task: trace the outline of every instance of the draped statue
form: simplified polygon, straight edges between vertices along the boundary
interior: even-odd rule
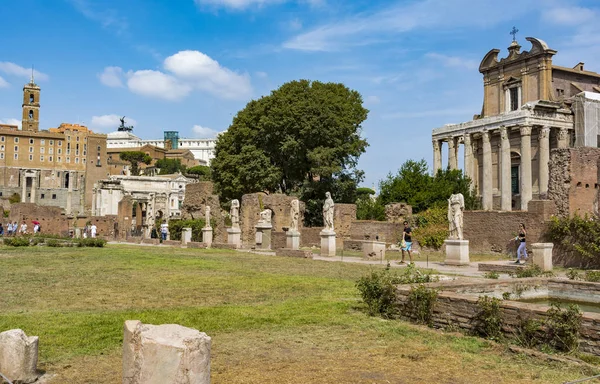
[[[449,239],[458,240],[463,240],[463,211],[465,207],[464,202],[464,196],[460,193],[458,194],[452,194],[448,200],[448,210],[449,232]]]

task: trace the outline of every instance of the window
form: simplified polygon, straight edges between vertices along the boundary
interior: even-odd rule
[[[29,147],[29,153],[33,153],[34,152],[33,147]]]
[[[2,153],[4,152],[0,153],[0,159],[4,159],[4,153]]]
[[[0,151],[4,151],[5,150],[5,146],[4,145],[0,145]]]
[[[34,99],[34,95],[32,92],[30,95],[30,103],[34,103],[35,97]]]
[[[62,141],[58,141],[57,144],[58,142],[58,146],[62,146]]]
[[[45,194],[42,193],[40,197],[42,198],[40,199],[44,199],[45,198]]]
[[[556,91],[557,96],[560,97],[564,96],[564,89],[557,88]]]
[[[33,155],[30,154],[29,157],[29,161],[33,161]]]
[[[77,156],[75,159],[75,163],[78,164],[79,163],[79,159]]]
[[[43,153],[41,154],[45,153],[45,148],[44,147],[40,147],[40,153]]]
[[[59,155],[57,158],[57,162],[62,162],[62,159]]]
[[[52,146],[54,145],[54,140],[49,140],[49,145]]]
[[[62,154],[62,149],[60,148],[58,148],[58,152],[57,152],[59,155]]]
[[[514,194],[519,194],[519,166],[512,166],[511,169],[511,193]]]
[[[34,114],[33,110],[30,110],[29,113],[29,120],[33,120]]]
[[[70,163],[70,157],[66,157],[66,163]]]
[[[18,160],[18,153],[15,153],[14,155],[14,159],[17,160]]]
[[[57,197],[57,195],[56,194],[52,194],[52,199],[56,199]]]
[[[78,142],[80,141],[80,137],[78,135],[76,138],[77,143]]]
[[[0,136],[0,142],[5,142],[5,136]]]
[[[519,109],[519,99],[518,101],[519,95],[519,91],[518,87],[514,87],[509,89],[510,105],[510,111],[514,111]]]
[[[19,143],[19,138],[18,137],[14,137],[14,143]]]
[[[48,152],[49,154],[53,154],[54,152],[53,153],[53,149],[54,148],[50,147]]]
[[[49,156],[48,160],[50,161],[48,162],[53,162],[53,156]]]
[[[97,151],[100,152],[101,150],[101,146],[97,146]]]
[[[41,139],[40,142],[41,145],[45,145],[45,139]]]
[[[18,152],[19,147],[18,146],[14,146],[14,151],[17,152]]]
[[[29,144],[34,144],[34,139],[29,139]]]
[[[44,161],[44,157],[42,154],[40,157],[40,161],[43,162]]]

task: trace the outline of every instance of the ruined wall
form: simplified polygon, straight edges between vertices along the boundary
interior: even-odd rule
[[[320,247],[320,233],[325,227],[304,227],[301,233],[300,242],[301,247]]]
[[[385,206],[385,211],[386,221],[392,223],[398,223],[402,224],[405,220],[412,216],[412,207],[405,203],[390,203]]]
[[[254,245],[256,232],[254,227],[259,220],[261,210],[268,209],[272,209],[272,220],[273,232],[283,232],[283,227],[289,227],[291,222],[290,207],[291,209],[291,201],[298,198],[281,194],[252,193],[243,195],[240,210],[240,227],[242,230],[242,243],[246,245]],[[305,211],[305,204],[300,201],[300,210],[299,231],[303,233],[303,222],[302,218]]]
[[[356,204],[349,204],[335,203],[334,212],[334,229],[336,233],[336,237],[342,239],[351,237],[351,230],[352,224],[356,219]]]
[[[532,200],[529,204],[527,212],[523,211],[465,211],[463,220],[464,224],[464,239],[469,240],[470,252],[476,252],[487,253],[491,252],[514,253],[518,245],[513,239],[518,235],[519,223],[524,223],[527,231],[528,250],[533,243],[541,242],[543,234],[546,228],[546,223],[555,211],[552,200]]]
[[[399,237],[401,237],[403,225],[399,223],[376,221],[352,221],[350,229],[350,238],[354,240],[376,240],[376,236],[381,241],[388,243],[388,244],[397,243]]]
[[[214,223],[214,241],[219,242],[227,242],[227,236],[225,222],[225,216],[220,206],[220,200],[218,195],[214,194],[214,184],[209,181],[199,181],[201,182],[189,184],[186,186],[184,202],[182,208],[182,219],[191,219],[204,218],[206,205],[210,206],[211,210],[211,223]]]
[[[549,165],[550,173],[548,198],[555,202],[558,216],[572,216],[576,214],[582,216],[586,214],[598,214],[598,202],[600,171],[598,164],[600,160],[600,148],[578,147],[580,148],[556,149],[552,150]]]

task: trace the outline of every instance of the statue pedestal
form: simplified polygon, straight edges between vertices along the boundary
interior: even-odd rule
[[[445,264],[450,265],[468,265],[470,261],[469,258],[469,240],[453,240],[449,239],[444,241],[446,251],[446,255]]]
[[[227,228],[228,238],[228,244],[231,244],[235,246],[235,248],[241,248],[241,229],[239,228]]]
[[[336,233],[333,231],[324,230],[320,232],[321,242],[321,256],[332,257],[336,255]]]
[[[290,231],[286,232],[286,248],[294,250],[298,250],[300,245],[300,233],[297,231]]]
[[[211,247],[213,239],[213,231],[212,227],[204,227],[206,228],[202,228],[202,238],[203,242],[208,246],[206,247]]]
[[[187,243],[191,242],[192,236],[192,229],[190,228],[183,228],[181,237],[181,241],[182,245],[186,245]]]
[[[255,226],[256,232],[255,241],[257,249],[271,249],[271,239],[272,225],[268,224],[263,224],[259,223],[259,224]]]
[[[532,254],[533,264],[538,266],[544,271],[552,271],[553,267],[552,254],[553,247],[553,243],[533,243],[532,246],[533,256]]]
[[[362,247],[363,253],[363,257],[369,259],[373,258],[382,260],[385,259],[385,255],[386,243],[377,241],[364,241]]]

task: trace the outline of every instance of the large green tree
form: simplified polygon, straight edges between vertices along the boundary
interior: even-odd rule
[[[139,163],[143,163],[147,165],[151,163],[152,157],[145,153],[141,151],[126,151],[120,153],[119,156],[121,160],[129,162],[131,165],[131,174],[135,176],[139,175],[140,170],[139,169]]]
[[[362,97],[358,92],[349,89],[342,84],[303,80],[286,83],[269,95],[250,102],[237,114],[228,130],[219,136],[216,146],[215,158],[211,161],[212,177],[223,200],[240,198],[242,194],[260,191],[296,194],[307,203],[307,224],[319,224],[321,219],[319,201],[324,200],[324,192],[330,190],[336,202],[354,202],[357,183],[362,179],[362,172],[356,169],[358,158],[365,150],[367,143],[361,136],[361,125],[369,113],[362,105]]]
[[[186,166],[182,164],[180,159],[160,159],[156,161],[155,166],[160,169],[159,175],[167,175],[174,174],[178,172],[182,172],[182,173],[186,171]]]
[[[379,199],[382,205],[394,202],[405,202],[412,206],[414,213],[421,212],[431,207],[447,206],[447,200],[451,194],[462,193],[465,199],[465,205],[467,209],[473,209],[477,207],[477,202],[470,189],[470,179],[462,174],[461,170],[440,169],[434,177],[429,174],[427,164],[425,160],[416,161],[408,160],[401,166],[396,175],[389,174],[386,179],[380,181],[380,192]]]

